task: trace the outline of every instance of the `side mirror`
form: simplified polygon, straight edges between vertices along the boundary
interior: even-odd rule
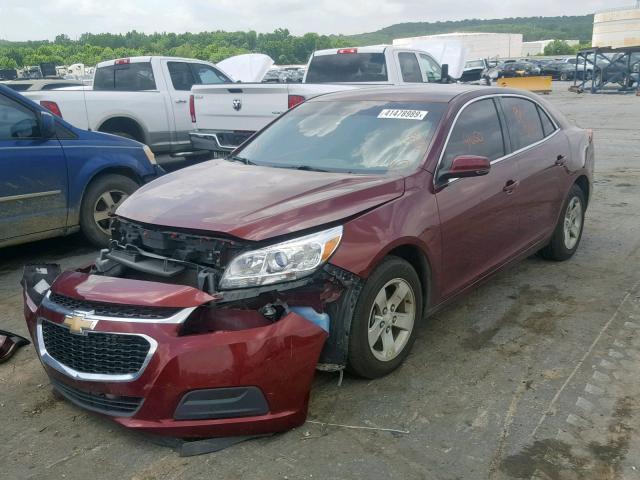
[[[443,184],[454,178],[463,178],[487,175],[490,171],[491,166],[488,158],[480,156],[467,155],[463,155],[454,158],[449,169],[441,171],[438,176],[438,183]]]
[[[55,130],[55,120],[52,114],[48,112],[40,112],[40,133],[43,138],[48,139],[54,137],[56,133]]]
[[[450,79],[449,74],[449,68],[448,64],[442,64],[441,67],[441,83],[449,83]]]

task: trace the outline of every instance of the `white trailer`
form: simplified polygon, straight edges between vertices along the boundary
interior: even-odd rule
[[[523,34],[497,33],[483,33],[461,32],[455,33],[423,36],[394,39],[392,44],[395,46],[416,45],[424,41],[453,42],[462,45],[466,52],[466,60],[475,60],[487,58],[502,58],[519,57],[522,52]]]

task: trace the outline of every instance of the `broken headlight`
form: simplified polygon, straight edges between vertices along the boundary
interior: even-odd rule
[[[328,260],[337,248],[342,237],[343,227],[339,226],[320,232],[241,254],[232,260],[225,271],[219,285],[221,289],[229,289],[259,286],[294,280],[307,276],[315,271]]]

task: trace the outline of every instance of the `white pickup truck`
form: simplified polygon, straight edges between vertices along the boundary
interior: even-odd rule
[[[131,138],[147,144],[156,153],[177,153],[191,150],[189,132],[192,128],[192,116],[190,112],[190,90],[193,85],[232,84],[235,80],[228,74],[223,72],[213,64],[199,60],[171,57],[146,56],[119,59],[102,62],[96,66],[93,87],[72,87],[67,89],[31,92],[23,92],[26,96],[51,110],[79,128],[111,133]]]
[[[240,83],[232,85],[194,85],[191,90],[193,106],[192,117],[194,130],[190,133],[193,148],[223,152],[232,150],[257,131],[290,108],[310,98],[327,93],[347,89],[394,84],[433,83],[448,81],[447,68],[442,68],[428,52],[407,48],[381,45],[377,46],[320,50],[313,53],[308,63],[304,80],[301,84]]]

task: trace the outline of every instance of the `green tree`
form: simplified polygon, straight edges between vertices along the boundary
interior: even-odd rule
[[[561,40],[554,40],[547,45],[544,49],[544,55],[550,56],[557,55],[569,55],[575,53],[575,49],[571,46],[565,41]]]
[[[0,68],[4,68],[9,69],[13,68],[14,69],[18,67],[18,66],[15,60],[6,56],[0,56]]]

